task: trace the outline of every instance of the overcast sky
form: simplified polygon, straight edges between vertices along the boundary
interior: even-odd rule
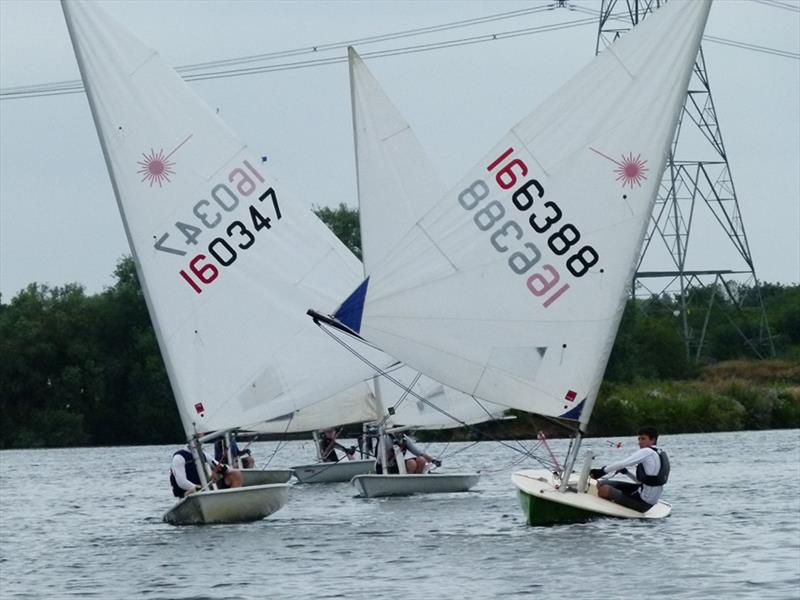
[[[85,95],[77,94],[0,101],[0,292],[5,303],[31,281],[58,285],[78,281],[92,294],[111,284],[115,263],[128,249]],[[448,188],[515,124],[594,56],[597,23],[441,50],[370,59],[366,62],[417,133]],[[800,282],[800,61],[713,43],[703,43],[711,86],[757,274],[764,282]],[[315,46],[551,4],[546,1],[518,2],[251,2],[127,1],[102,2],[106,9],[174,66]],[[347,66],[343,63],[190,83],[258,155],[267,155],[270,171],[310,205],[356,204],[356,198]],[[59,4],[54,0],[0,0],[0,88],[76,80],[78,71]],[[705,34],[800,53],[800,13],[773,5],[744,0],[716,0]],[[361,53],[585,19],[585,13],[560,9],[443,32],[355,46]],[[345,49],[278,59],[277,63],[347,55]],[[599,9],[599,1],[574,1],[577,7]],[[782,0],[782,5],[800,6],[796,0]]]

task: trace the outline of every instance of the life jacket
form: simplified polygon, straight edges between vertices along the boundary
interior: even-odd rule
[[[670,466],[669,459],[665,451],[653,446],[649,448],[658,454],[660,462],[660,467],[657,475],[647,475],[644,470],[643,464],[637,465],[636,474],[636,479],[641,483],[653,487],[666,485],[670,471]]]
[[[185,461],[185,466],[186,478],[197,485],[201,485],[199,474],[197,470],[194,458],[191,452],[185,449],[182,449],[174,453],[173,457],[176,455],[181,455]],[[170,469],[170,482],[174,496],[180,498],[184,497],[185,491],[178,485],[174,475]]]

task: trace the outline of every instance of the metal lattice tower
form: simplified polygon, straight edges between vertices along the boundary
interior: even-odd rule
[[[632,287],[633,298],[646,299],[649,309],[668,308],[680,319],[687,357],[694,362],[702,356],[709,324],[713,320],[723,319],[735,329],[741,342],[757,357],[774,356],[774,348],[730,170],[726,152],[711,93],[702,46],[697,57],[638,264]],[[610,45],[622,34],[664,4],[666,0],[603,0],[600,12],[596,54]],[[757,316],[757,332],[745,324],[747,315]]]

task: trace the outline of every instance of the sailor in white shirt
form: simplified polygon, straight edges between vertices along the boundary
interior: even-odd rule
[[[598,496],[640,512],[645,512],[658,502],[663,492],[663,486],[667,481],[670,469],[669,459],[664,451],[656,447],[658,436],[657,430],[652,427],[642,427],[638,433],[639,450],[623,460],[591,471],[591,476],[598,480],[606,474],[625,473],[635,482],[612,481],[604,479],[598,482]],[[628,472],[627,467],[637,466],[635,477]]]

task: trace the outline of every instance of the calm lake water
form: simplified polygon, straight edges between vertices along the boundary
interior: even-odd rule
[[[509,477],[514,469],[538,466],[529,462],[513,465],[519,455],[497,443],[430,445],[428,451],[444,457],[445,468],[482,470],[481,484],[472,493],[380,499],[357,499],[350,484],[293,486],[290,503],[270,518],[251,524],[175,528],[161,522],[162,513],[173,504],[166,477],[173,446],[6,451],[0,453],[0,598],[140,598],[163,599],[400,598],[404,600],[448,598],[736,598],[783,599],[800,598],[800,431],[779,431],[662,436],[661,444],[670,454],[673,472],[663,499],[673,504],[673,516],[657,524],[603,519],[585,524],[536,528],[526,527]],[[306,462],[313,456],[312,442],[293,442],[283,445],[270,463],[276,468]],[[624,446],[613,449],[605,439],[589,439],[585,445],[600,454],[599,465],[622,457],[637,448],[633,438],[613,438]],[[277,443],[252,444],[260,465],[275,452]],[[554,441],[554,449],[563,456],[564,442]]]

